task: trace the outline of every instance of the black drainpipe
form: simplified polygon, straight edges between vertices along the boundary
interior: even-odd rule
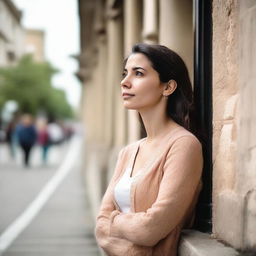
[[[202,130],[203,137],[204,167],[202,181],[203,179],[203,188],[199,198],[196,215],[195,228],[203,232],[211,232],[212,226],[212,0],[194,0],[194,75],[194,94],[196,107],[196,111],[198,114],[199,124]]]

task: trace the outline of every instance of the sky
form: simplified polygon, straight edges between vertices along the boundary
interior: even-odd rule
[[[78,62],[70,55],[76,55],[80,52],[79,45],[79,22],[77,0],[12,0],[15,5],[23,12],[22,23],[25,28],[41,29],[45,31],[45,54],[46,60],[50,62],[55,68],[57,68],[60,72],[53,77],[53,85],[58,88],[65,89],[68,101],[75,109],[79,106],[79,102],[81,90],[81,86],[80,83],[74,74],[78,69]]]

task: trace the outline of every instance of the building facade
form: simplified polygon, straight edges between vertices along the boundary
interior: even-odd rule
[[[83,84],[82,113],[86,135],[85,140],[85,160],[84,171],[94,216],[97,211],[108,181],[113,171],[118,151],[125,145],[142,137],[143,133],[137,113],[123,109],[120,94],[120,84],[123,60],[129,53],[133,44],[140,42],[163,44],[176,51],[186,61],[194,87],[198,109],[202,113],[202,124],[208,135],[208,143],[205,149],[205,164],[204,177],[205,191],[203,192],[201,212],[198,223],[206,216],[204,221],[210,223],[205,230],[199,225],[200,232],[193,230],[184,232],[180,246],[180,255],[236,255],[247,252],[253,256],[256,251],[256,162],[256,140],[252,133],[256,127],[256,107],[253,97],[256,93],[255,84],[256,52],[254,40],[256,36],[256,2],[252,0],[230,0],[226,1],[216,0],[209,1],[193,0],[79,0],[79,6],[81,29],[81,40],[80,69],[77,74]]]
[[[16,7],[11,0],[1,0],[0,3],[0,66],[5,66],[15,64],[20,57],[24,54],[24,30],[21,24],[21,13]]]
[[[45,61],[45,48],[44,50],[45,44],[45,33],[43,30],[35,29],[26,29],[25,32],[25,53],[30,54],[33,56],[34,60],[38,62],[42,62]]]

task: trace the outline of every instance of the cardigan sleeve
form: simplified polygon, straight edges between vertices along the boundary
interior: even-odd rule
[[[145,246],[154,246],[159,241],[167,236],[176,226],[180,224],[188,211],[192,203],[199,185],[202,171],[202,166],[203,162],[201,144],[195,137],[189,135],[179,138],[174,142],[169,151],[164,166],[164,173],[161,181],[157,198],[151,207],[146,212],[128,213],[124,214],[118,211],[112,212],[111,216],[110,231],[110,235],[114,237],[124,238],[138,245]]]

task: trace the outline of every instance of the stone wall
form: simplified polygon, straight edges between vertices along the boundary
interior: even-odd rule
[[[230,233],[236,237],[237,230],[231,231],[229,227],[229,215],[227,215],[227,210],[232,209],[232,212],[238,214],[236,208],[237,204],[233,204],[234,199],[236,202],[236,197],[232,196],[234,193],[234,189],[236,174],[235,169],[236,165],[237,147],[237,111],[236,111],[238,92],[238,54],[237,50],[238,44],[238,10],[236,1],[227,1],[215,0],[213,3],[213,11],[212,15],[213,19],[213,54],[212,52],[213,60],[213,232],[218,236],[222,237]]]
[[[256,186],[255,163],[253,156],[255,157],[255,149],[256,141],[252,134],[256,124],[256,117],[255,119],[256,107],[253,97],[255,94],[255,71],[256,67],[255,56],[255,46],[256,24],[256,2],[248,0],[242,1],[231,0],[227,1],[213,0],[213,127],[214,131],[213,144],[213,231],[216,237],[235,247],[243,250],[256,248],[256,202],[255,190]]]
[[[244,204],[243,211],[243,235],[242,246],[245,248],[253,248],[256,252],[256,135],[255,137],[256,126],[256,57],[256,1],[248,0],[240,1],[240,9],[239,22],[240,28],[239,37],[239,91],[240,95],[238,109],[239,107],[239,128],[238,132],[239,136],[237,141],[238,147],[237,175],[236,190],[240,195],[243,195]]]

